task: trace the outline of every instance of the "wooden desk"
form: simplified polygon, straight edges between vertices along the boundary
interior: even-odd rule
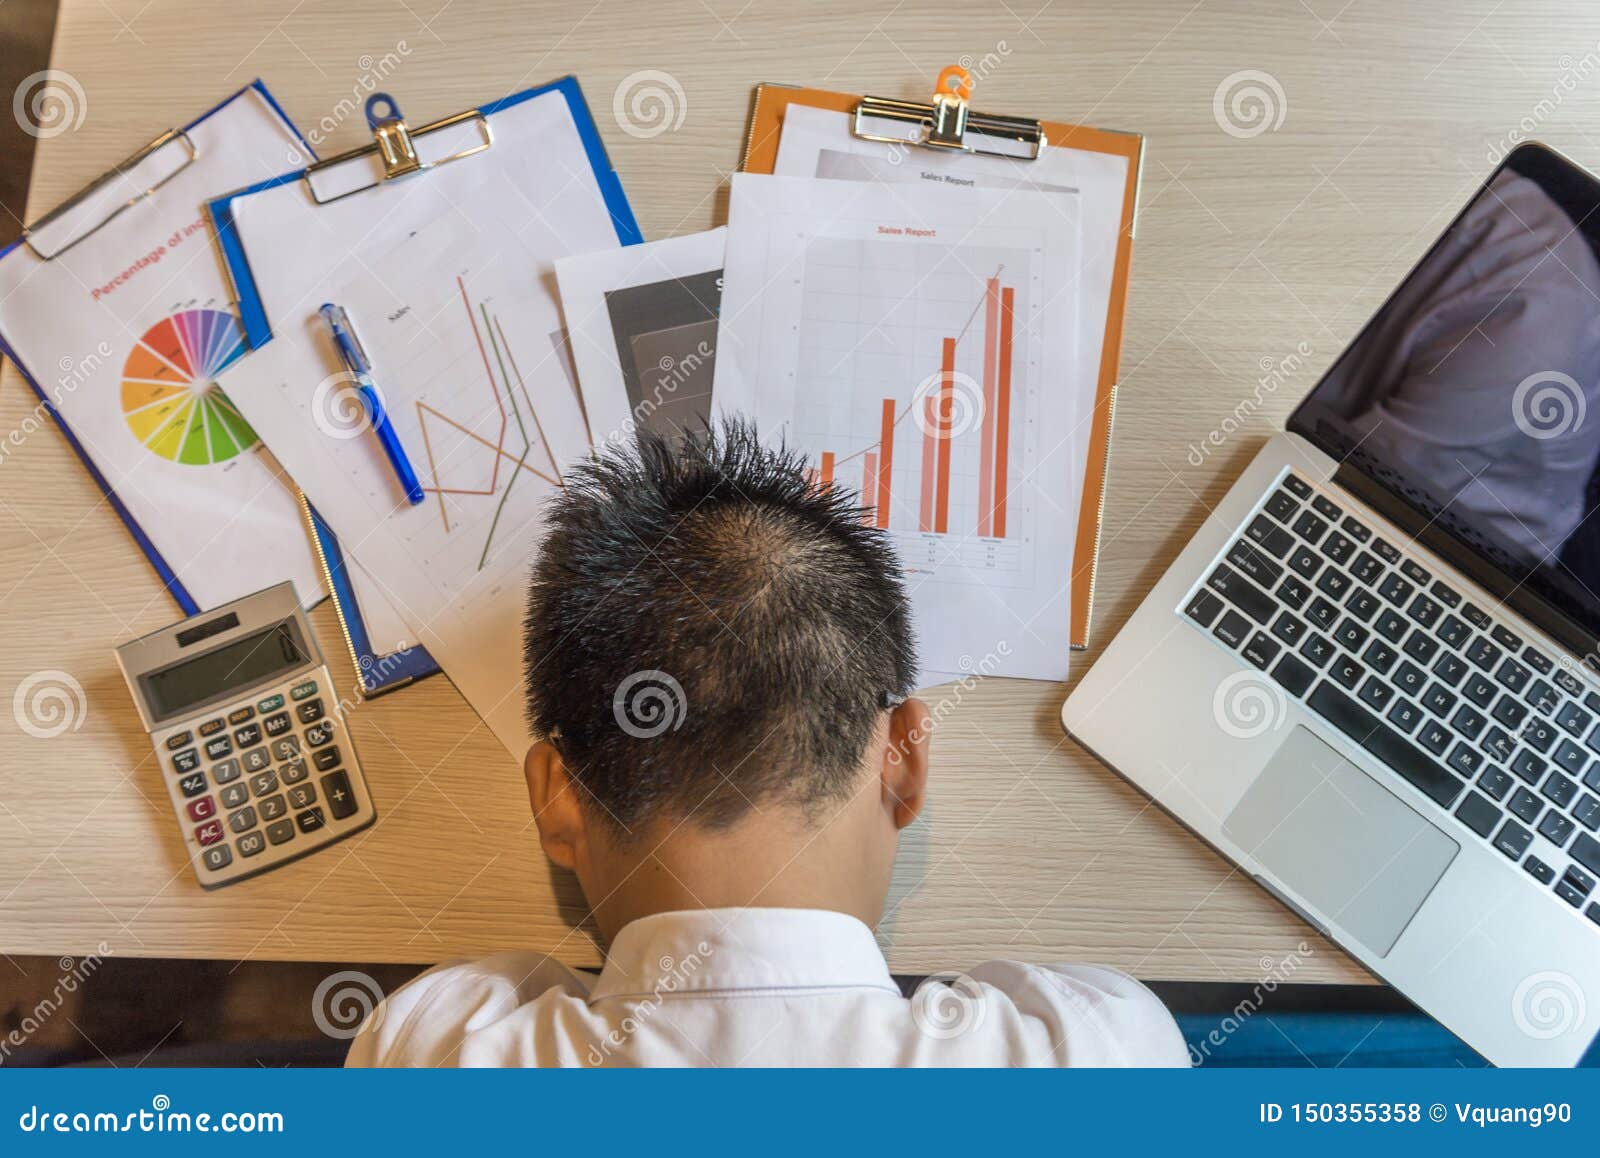
[[[702,229],[723,219],[726,174],[737,165],[752,84],[773,79],[917,97],[941,65],[961,58],[981,73],[977,106],[1141,130],[1149,139],[1094,633],[1107,640],[1235,474],[1490,167],[1489,154],[1520,121],[1582,161],[1600,162],[1600,146],[1585,133],[1600,100],[1600,18],[1580,3],[1542,5],[1537,21],[1497,5],[1231,5],[1226,12],[1133,0],[1090,11],[978,2],[945,11],[828,0],[602,0],[601,4],[347,0],[323,5],[271,0],[226,9],[192,0],[64,0],[53,65],[76,76],[89,102],[81,129],[41,143],[29,209],[43,212],[136,145],[260,74],[301,127],[325,125],[328,150],[361,142],[363,125],[336,113],[388,53],[399,60],[382,82],[419,121],[571,71],[579,76],[648,238]],[[57,432],[31,428],[32,396],[9,368],[0,389],[0,434],[20,432],[0,463],[0,701],[35,671],[66,670],[86,689],[88,710],[77,731],[36,740],[0,710],[0,951],[84,954],[103,941],[116,954],[421,962],[531,945],[581,964],[598,960],[573,882],[554,878],[536,845],[518,770],[443,678],[358,708],[351,721],[383,819],[364,836],[255,882],[209,895],[194,884],[150,752],[111,655],[112,644],[170,621],[176,609]],[[932,804],[906,841],[885,938],[897,971],[933,971],[996,956],[1104,961],[1149,978],[1254,979],[1305,942],[1294,979],[1351,982],[1368,976],[1061,736],[1062,686],[992,679],[967,692],[936,739]],[[620,81],[645,68],[671,73],[687,101],[682,127],[646,140],[621,131],[611,110]],[[1282,124],[1251,137],[1224,132],[1213,109],[1221,84],[1241,69],[1265,69],[1281,89]],[[333,668],[348,678],[330,610],[314,616]],[[1231,431],[1220,450],[1193,452],[1211,430]],[[1289,367],[1279,388],[1257,386],[1280,363]]]

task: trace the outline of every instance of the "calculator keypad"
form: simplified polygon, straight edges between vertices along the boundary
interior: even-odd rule
[[[222,713],[155,739],[170,773],[180,818],[197,847],[197,871],[203,884],[222,883],[321,846],[350,830],[346,822],[362,814],[364,790],[358,792],[359,769],[348,755],[349,737],[340,735],[344,720],[336,711],[331,715],[322,694],[327,672],[324,668],[317,678],[301,680],[274,693],[225,708]],[[237,862],[261,858],[247,867]]]

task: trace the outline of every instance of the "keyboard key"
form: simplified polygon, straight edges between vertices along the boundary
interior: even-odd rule
[[[1238,647],[1251,631],[1250,623],[1243,615],[1230,609],[1212,631],[1215,636],[1231,647]],[[298,752],[298,741],[294,752]]]
[[[1496,835],[1493,842],[1495,847],[1513,861],[1519,860],[1533,838],[1533,834],[1514,820],[1507,820]]]
[[[254,718],[255,710],[253,706],[245,705],[231,711],[227,717],[227,723],[231,726],[236,726]]]
[[[1590,831],[1596,831],[1600,826],[1600,799],[1586,793],[1577,802],[1572,809],[1573,816],[1577,823]]]
[[[247,858],[259,854],[267,846],[263,834],[256,832],[251,832],[241,837],[236,843],[238,850],[242,856]]]
[[[1336,606],[1326,599],[1319,596],[1315,599],[1307,610],[1308,617],[1318,626],[1326,630],[1330,628],[1338,616],[1338,610]]]
[[[1457,742],[1446,758],[1446,764],[1468,779],[1475,776],[1483,764],[1483,758],[1480,753],[1461,742]]]
[[[1276,605],[1269,594],[1225,564],[1217,566],[1207,580],[1209,586],[1260,624],[1268,623],[1276,611]]]
[[[316,694],[317,688],[315,681],[307,680],[295,686],[290,692],[290,700],[300,701]]]
[[[1430,589],[1430,593],[1444,605],[1453,608],[1459,606],[1461,599],[1461,595],[1441,580],[1435,580]]]
[[[1352,583],[1348,576],[1334,567],[1329,566],[1315,583],[1316,587],[1337,602],[1350,590]]]
[[[1522,749],[1511,763],[1512,770],[1517,776],[1530,785],[1536,785],[1543,776],[1548,767],[1546,762],[1528,750]]]
[[[1493,759],[1501,763],[1507,763],[1511,760],[1515,744],[1511,737],[1497,727],[1490,727],[1479,742],[1480,748]]]
[[[202,738],[214,735],[222,731],[226,726],[225,720],[221,717],[217,717],[199,724],[197,729],[198,733]]]
[[[246,773],[256,773],[268,768],[272,762],[272,756],[265,747],[258,747],[245,752],[243,759],[243,768]]]
[[[1451,733],[1436,721],[1429,720],[1417,734],[1418,742],[1435,755],[1442,756],[1452,740]]]
[[[1557,738],[1557,734],[1553,725],[1547,721],[1537,718],[1532,718],[1525,725],[1520,734],[1522,741],[1541,754],[1546,754]]]
[[[289,735],[273,741],[271,748],[273,757],[279,761],[293,759],[299,754],[300,748],[298,736]]]
[[[1394,696],[1393,690],[1375,676],[1369,676],[1358,693],[1361,700],[1370,707],[1381,712],[1385,709]]]
[[[269,825],[265,831],[269,842],[274,845],[280,845],[292,839],[295,835],[295,828],[292,820],[285,819]]]
[[[1411,697],[1419,697],[1427,681],[1426,673],[1410,662],[1403,662],[1394,672],[1391,678],[1400,691]]]
[[[1456,811],[1456,816],[1479,836],[1487,838],[1502,820],[1502,814],[1492,801],[1476,792],[1469,791]]]
[[[1328,523],[1310,510],[1303,510],[1292,526],[1298,536],[1314,546],[1328,528]]]
[[[264,715],[278,711],[284,704],[284,697],[280,694],[275,694],[258,702],[257,709]]]
[[[320,781],[324,798],[334,819],[339,820],[347,818],[357,812],[358,804],[345,771],[339,770],[322,777]]]
[[[1594,880],[1582,871],[1569,866],[1566,873],[1555,885],[1555,893],[1575,908],[1579,908],[1593,888]]]
[[[1351,574],[1359,581],[1364,584],[1370,584],[1376,581],[1377,577],[1383,570],[1381,562],[1369,552],[1364,551],[1359,553],[1350,567]]]
[[[1524,693],[1524,699],[1536,710],[1544,714],[1554,714],[1562,702],[1550,684],[1540,679],[1534,679],[1527,687]]]
[[[1313,578],[1322,565],[1322,560],[1311,548],[1302,545],[1297,547],[1289,559],[1289,567],[1300,576],[1307,579]]]
[[[220,791],[219,796],[222,807],[226,809],[234,809],[246,803],[248,799],[248,785],[241,783],[227,785]]]
[[[1295,646],[1307,630],[1306,624],[1287,610],[1279,614],[1272,627],[1272,634],[1291,647]]]
[[[1562,667],[1552,672],[1552,678],[1560,688],[1575,697],[1580,696],[1584,690],[1582,682],[1569,671]]]
[[[1406,559],[1400,565],[1401,571],[1414,582],[1425,587],[1431,580],[1431,574],[1412,560]]]
[[[205,751],[208,758],[213,760],[228,756],[233,751],[232,742],[228,736],[224,735],[210,740],[205,744]]]
[[[281,794],[268,797],[259,801],[257,805],[258,811],[262,819],[266,821],[275,821],[285,816],[287,812],[286,800]]]
[[[207,780],[204,772],[195,772],[177,781],[184,797],[191,798],[199,795],[207,789]]]
[[[1390,572],[1378,586],[1378,591],[1387,601],[1396,606],[1403,606],[1414,591],[1413,585],[1394,572]]]
[[[1367,542],[1373,532],[1363,524],[1356,520],[1354,516],[1346,515],[1340,524],[1342,529],[1354,539],[1359,542]]]
[[[1398,653],[1386,644],[1378,640],[1373,640],[1362,653],[1362,659],[1371,667],[1381,674],[1387,672],[1394,663],[1398,657]]]
[[[286,785],[298,783],[306,779],[309,773],[304,761],[296,760],[287,763],[279,768],[278,773],[281,782]],[[324,750],[337,753],[337,748]]]
[[[1407,613],[1414,621],[1424,627],[1431,627],[1437,620],[1442,613],[1442,607],[1434,600],[1425,594],[1419,594],[1412,600]]]
[[[1315,668],[1321,669],[1338,651],[1331,641],[1317,633],[1313,632],[1308,634],[1300,646],[1299,653]]]
[[[1420,708],[1404,699],[1396,699],[1386,714],[1386,718],[1400,733],[1409,735],[1423,719],[1423,714]]]
[[[264,732],[267,737],[272,738],[282,735],[291,730],[292,726],[288,712],[280,712],[265,718],[262,722]],[[1216,597],[1208,593],[1201,592],[1213,601]],[[1220,601],[1217,601],[1217,607],[1221,606]]]
[[[1522,646],[1522,639],[1503,625],[1495,624],[1491,629],[1491,634],[1496,641],[1513,652],[1520,650]]]
[[[1495,719],[1509,728],[1514,729],[1519,727],[1528,714],[1528,708],[1508,694],[1500,697],[1491,713]]]
[[[251,778],[250,783],[252,794],[257,797],[266,796],[276,791],[279,785],[278,779],[275,773],[268,771],[259,774]]]
[[[1372,547],[1377,554],[1386,561],[1392,564],[1397,563],[1401,557],[1399,551],[1385,540],[1377,537],[1373,542]]]
[[[1303,607],[1306,601],[1311,595],[1311,588],[1292,575],[1285,577],[1276,592],[1279,599],[1297,611]]]
[[[1487,637],[1479,636],[1465,649],[1466,658],[1476,666],[1485,671],[1491,670],[1501,657],[1501,650],[1489,641]]]
[[[1582,771],[1588,760],[1588,755],[1585,749],[1564,738],[1556,747],[1551,758],[1568,772],[1575,776],[1581,775]]]
[[[1561,808],[1566,808],[1577,794],[1578,786],[1574,781],[1557,772],[1550,775],[1540,789],[1541,794]]]
[[[316,793],[313,785],[307,783],[294,786],[287,791],[286,795],[289,806],[292,810],[298,810],[309,807],[316,802]]]
[[[1524,666],[1515,660],[1507,658],[1500,665],[1495,677],[1502,685],[1514,692],[1521,692],[1527,685],[1532,673]]]
[[[1255,570],[1247,570],[1244,563],[1240,563],[1241,569],[1260,581],[1264,587],[1270,587],[1281,573],[1281,567],[1267,559],[1250,544],[1241,541],[1234,546],[1236,551],[1243,549],[1243,554],[1253,560],[1256,567],[1264,566],[1270,569],[1271,579],[1260,579]],[[323,701],[319,698],[299,704],[294,711],[300,724],[309,724],[323,717],[324,711]]]
[[[295,819],[300,831],[304,833],[308,833],[319,830],[325,826],[325,819],[321,808],[311,808],[297,814]]]
[[[1323,541],[1321,548],[1322,552],[1333,562],[1342,566],[1356,550],[1356,544],[1350,539],[1337,531],[1331,531]]]
[[[1567,853],[1591,872],[1600,874],[1600,842],[1585,834],[1579,833]]]
[[[187,807],[187,814],[191,820],[200,821],[207,819],[214,815],[216,811],[216,802],[213,797],[207,796],[192,801]]]
[[[1457,710],[1451,721],[1456,730],[1471,740],[1475,740],[1482,732],[1487,723],[1486,718],[1467,705],[1462,705]]]
[[[1554,870],[1548,865],[1534,856],[1529,856],[1523,863],[1524,870],[1542,883],[1548,884],[1555,878]]]
[[[1508,804],[1509,810],[1516,816],[1523,821],[1531,825],[1543,810],[1543,802],[1533,793],[1524,788],[1518,788],[1513,794]]]
[[[1333,663],[1329,669],[1329,675],[1338,683],[1347,689],[1353,690],[1365,674],[1365,669],[1351,657],[1341,655]]]
[[[1368,623],[1383,606],[1376,595],[1366,589],[1356,588],[1345,602],[1345,610],[1362,623]]]
[[[179,774],[187,774],[199,768],[201,763],[197,750],[189,749],[178,753],[171,758],[172,769]]]
[[[1487,630],[1491,624],[1489,616],[1474,604],[1468,602],[1462,609],[1463,616],[1472,624],[1480,630]]]
[[[1397,642],[1406,634],[1408,627],[1406,620],[1397,612],[1392,610],[1386,610],[1377,618],[1374,627],[1383,637],[1391,642]]]
[[[1315,672],[1293,655],[1285,654],[1270,673],[1292,696],[1299,697],[1310,687],[1315,678]]]
[[[1440,622],[1436,632],[1445,644],[1453,648],[1459,648],[1471,634],[1471,629],[1463,620],[1453,615],[1447,615]]]
[[[218,844],[202,850],[201,857],[202,864],[209,870],[218,871],[228,866],[232,861],[232,853],[226,844]]]
[[[1287,523],[1299,508],[1298,502],[1289,494],[1280,490],[1269,497],[1264,507],[1266,512],[1281,523]]]
[[[1256,631],[1242,652],[1244,658],[1258,668],[1265,668],[1282,647],[1262,632]]]
[[[256,826],[257,822],[256,811],[247,805],[229,814],[228,821],[230,829],[236,833],[248,831]]]
[[[1505,799],[1513,784],[1511,777],[1501,768],[1492,765],[1485,768],[1478,778],[1479,787],[1491,800],[1498,801]]]
[[[1467,666],[1463,660],[1452,654],[1446,653],[1434,664],[1432,669],[1435,675],[1447,686],[1452,688],[1458,685],[1468,670]]]
[[[1307,699],[1307,705],[1348,737],[1437,803],[1447,808],[1454,804],[1463,787],[1458,779],[1424,752],[1329,682],[1321,681]]]
[[[1422,697],[1422,703],[1428,710],[1441,718],[1447,717],[1449,713],[1458,701],[1457,697],[1437,682],[1431,683]]]
[[[1572,834],[1575,828],[1574,822],[1562,813],[1552,808],[1545,815],[1538,827],[1538,832],[1557,847],[1563,847]]]
[[[1297,476],[1291,473],[1284,476],[1282,486],[1301,499],[1307,499],[1311,497],[1313,492],[1310,486]]]
[[[340,763],[340,754],[337,746],[331,746],[319,750],[313,754],[313,761],[318,771],[327,771]]]
[[[1331,521],[1337,521],[1342,515],[1342,510],[1330,500],[1320,494],[1314,496],[1311,501],[1314,509]]]
[[[1434,639],[1420,630],[1414,630],[1407,639],[1403,648],[1404,652],[1420,663],[1426,663],[1430,661],[1438,650],[1439,645]]]
[[[257,723],[252,723],[244,727],[237,729],[234,734],[234,741],[241,750],[261,742],[261,726]]]
[[[1530,645],[1523,650],[1522,658],[1525,663],[1539,673],[1545,675],[1551,675],[1554,665],[1551,659]]]
[[[331,720],[323,720],[307,728],[304,733],[305,740],[308,747],[314,748],[319,747],[331,741],[333,737],[333,726]],[[1258,632],[1257,635],[1264,639],[1267,638]],[[1278,645],[1273,644],[1274,651]]]
[[[1566,702],[1556,713],[1555,718],[1558,725],[1575,737],[1581,737],[1593,721],[1593,717],[1574,703]]]
[[[203,847],[218,843],[223,839],[224,831],[222,823],[216,819],[196,828],[194,834],[196,841]]]
[[[1478,707],[1485,708],[1498,696],[1498,689],[1487,677],[1474,672],[1467,680],[1462,689],[1462,694],[1470,701]]]
[[[1282,560],[1294,546],[1295,541],[1292,535],[1282,527],[1275,524],[1263,515],[1259,515],[1246,527],[1246,536],[1275,558]]]
[[[1353,652],[1358,652],[1370,636],[1369,632],[1363,627],[1352,619],[1347,617],[1342,621],[1334,633],[1334,639],[1347,650]]]

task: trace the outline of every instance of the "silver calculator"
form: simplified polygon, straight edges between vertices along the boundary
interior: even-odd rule
[[[199,883],[209,889],[240,881],[324,847],[367,827],[377,818],[333,683],[291,583],[284,582],[119,646],[115,653],[150,738]]]

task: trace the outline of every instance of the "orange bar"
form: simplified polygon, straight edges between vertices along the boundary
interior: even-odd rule
[[[871,501],[878,483],[878,455],[874,452],[867,452],[864,457],[862,482],[860,494],[862,506],[869,507],[873,505]],[[861,520],[865,525],[875,525],[875,516],[873,511],[864,511]]]
[[[826,490],[831,486],[833,479],[835,454],[832,452],[821,453],[819,489]]]
[[[1010,387],[1011,381],[1014,291],[1009,286],[1002,291],[1001,299],[997,394],[995,419],[996,445],[994,469],[994,511],[992,523],[992,536],[1004,538],[1006,533],[1006,504],[1008,485],[1008,448],[1010,417]]]
[[[881,529],[888,529],[890,513],[891,478],[895,416],[895,401],[891,398],[884,398],[882,405],[882,412],[877,485],[876,526]]]
[[[953,416],[954,366],[956,343],[955,338],[944,338],[941,377],[937,418],[938,454],[934,530],[941,534],[948,533],[949,489],[949,468],[951,451]]]
[[[922,452],[919,521],[919,530],[930,533],[934,528],[934,505],[937,439],[934,434],[937,424],[935,399],[930,395],[923,399],[922,425],[924,434]]]
[[[981,537],[992,536],[994,435],[995,430],[997,319],[999,308],[999,283],[995,277],[986,280],[983,379],[983,411],[980,450],[977,533]]]

